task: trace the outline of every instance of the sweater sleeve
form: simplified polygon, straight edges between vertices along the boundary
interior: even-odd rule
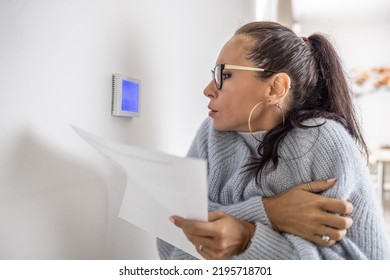
[[[368,170],[361,154],[354,140],[342,125],[332,120],[326,120],[324,124],[315,129],[296,129],[289,139],[297,144],[303,143],[302,139],[314,139],[313,144],[302,157],[295,160],[296,164],[290,162],[290,166],[295,166],[297,170],[291,170],[292,173],[304,174],[303,181],[323,180],[329,178],[338,178],[335,186],[321,194],[327,197],[346,200],[352,203],[354,207],[352,218],[354,222],[343,239],[330,247],[317,246],[320,259],[389,259],[389,251],[384,230],[383,219],[374,194]],[[300,259],[311,258],[305,253],[300,253]],[[312,131],[317,131],[316,138],[310,135]]]
[[[319,138],[314,148],[312,155],[312,175],[314,179],[337,178],[336,185],[323,193],[324,196],[346,200],[352,203],[354,209],[352,216],[354,223],[344,238],[334,246],[327,248],[321,248],[321,252],[323,256],[332,256],[332,258],[363,259],[386,259],[390,257],[389,249],[383,223],[383,216],[377,203],[377,199],[374,193],[368,169],[356,144],[352,138],[342,125],[334,121],[327,120],[325,125],[320,130]]]

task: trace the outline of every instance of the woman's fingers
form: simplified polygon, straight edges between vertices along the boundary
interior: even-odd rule
[[[172,216],[168,219],[172,222],[178,227],[182,229],[186,234],[190,235],[194,235],[208,237],[213,236],[209,233],[212,229],[212,228],[210,224],[206,222],[197,221],[181,218],[183,217],[177,216]]]
[[[225,213],[216,211],[209,214],[209,222],[202,222],[190,220],[177,216],[170,217],[170,220],[177,226],[182,229],[188,240],[193,243],[199,253],[207,259],[226,259],[244,250],[255,232],[255,225],[235,218]]]
[[[204,222],[185,219],[181,217],[177,216],[171,216],[169,220],[177,226],[184,230],[188,234],[200,236],[205,237],[214,237],[218,236],[220,228],[216,226],[216,224],[211,222],[216,222],[228,216],[228,215],[220,211],[217,211],[209,213],[209,218],[208,222]]]
[[[219,245],[216,241],[216,238],[220,235],[219,230],[215,223],[210,223],[216,221],[224,215],[220,212],[213,212],[209,214],[209,222],[202,222],[181,218],[183,217],[175,216],[170,217],[170,221],[174,223],[178,227],[182,229],[186,236],[188,240],[196,246],[198,251],[200,251],[199,245],[202,245],[202,249],[207,248],[217,250]]]
[[[324,237],[320,235],[316,235],[313,239],[314,240],[310,240],[317,244],[325,247],[330,247],[336,243],[336,241],[332,239],[327,240],[323,238]]]
[[[329,247],[333,245],[338,241],[342,240],[345,236],[347,232],[347,230],[343,230],[335,229],[331,227],[325,225],[321,225],[319,228],[318,233],[312,237],[310,239],[314,242],[320,245],[327,247]]]
[[[298,187],[310,192],[316,193],[324,191],[330,188],[334,185],[337,180],[336,178],[331,178],[331,179],[315,181],[305,183],[298,185]]]
[[[328,241],[326,237],[323,238],[325,224],[329,229],[329,236],[330,240],[337,241],[342,239],[345,235],[347,230],[353,223],[352,218],[348,216],[353,210],[351,203],[341,200],[326,197],[319,194],[319,192],[325,191],[333,187],[336,181],[334,178],[329,180],[315,181],[301,184],[287,191],[272,197],[263,198],[263,203],[269,219],[276,230],[294,234],[323,246],[330,246],[335,243]]]
[[[347,215],[351,214],[353,210],[353,205],[349,202],[337,199],[325,198],[325,196],[321,207],[324,211],[327,211]],[[299,185],[298,187],[304,190],[314,193],[318,193],[329,189],[334,186],[334,185],[337,180],[336,178],[331,178],[331,179],[315,181],[304,183]]]
[[[195,247],[198,253],[205,258],[210,258],[209,254],[210,250],[215,250],[214,245],[213,237],[208,235],[209,230],[207,222],[199,222],[190,220],[177,216],[172,216],[168,219],[178,227],[182,229],[187,238]]]
[[[215,211],[210,213],[209,214],[209,218],[208,216],[209,222],[215,221],[227,216],[227,214],[223,212],[219,211]]]
[[[326,228],[326,234],[322,233],[323,234],[318,234],[322,237],[325,236],[329,236],[330,240],[338,241],[343,239],[345,236],[347,232],[347,230],[338,230],[324,225],[324,228]]]
[[[320,206],[324,211],[326,211],[334,213],[338,213],[344,215],[349,215],[352,213],[353,209],[353,205],[350,203],[346,201],[337,199],[322,197],[324,198]]]
[[[339,215],[332,213],[338,211],[333,211],[331,212],[325,212],[318,218],[318,222],[325,225],[332,227],[336,229],[345,230],[351,227],[353,223],[353,222],[352,218],[348,216]]]

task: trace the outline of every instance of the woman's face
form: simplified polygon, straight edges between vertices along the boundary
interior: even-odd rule
[[[257,72],[253,71],[224,69],[223,72],[223,84],[220,90],[217,89],[213,79],[204,90],[204,95],[210,98],[209,107],[209,116],[213,119],[215,128],[221,131],[236,131],[245,132],[249,131],[248,126],[248,117],[253,107],[258,103],[267,100],[269,88],[267,81],[262,81],[256,77]],[[250,39],[242,35],[234,37],[226,43],[222,49],[218,58],[216,64],[228,64],[241,66],[256,67],[252,62],[247,59],[245,49],[250,45]],[[252,131],[267,130],[271,129],[270,111],[274,111],[266,101],[257,107],[252,116],[251,121]]]

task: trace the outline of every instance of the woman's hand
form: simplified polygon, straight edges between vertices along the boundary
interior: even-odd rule
[[[182,229],[188,240],[194,244],[198,253],[206,259],[227,259],[244,251],[252,238],[255,231],[255,225],[244,221],[239,220],[223,212],[216,211],[209,214],[209,222],[201,222],[185,219],[178,216],[173,216],[169,218],[174,224]]]
[[[337,179],[329,179],[329,180],[310,182],[310,184],[301,184],[289,190],[272,197],[262,199],[267,214],[274,228],[279,231],[290,233],[296,235],[320,245],[328,247],[333,245],[337,241],[342,239],[351,225],[353,221],[348,215],[353,211],[353,205],[345,201],[328,198],[315,193],[330,189],[334,184]],[[323,236],[329,236],[329,241]]]

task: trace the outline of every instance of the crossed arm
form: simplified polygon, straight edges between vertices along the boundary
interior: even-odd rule
[[[309,190],[307,184],[301,184],[289,190],[272,197],[267,198],[263,198],[263,204],[268,217],[274,229],[280,232],[287,232],[301,237],[322,246],[331,246],[344,237],[348,228],[352,225],[352,220],[348,215],[353,211],[353,206],[346,201],[328,198],[317,194],[330,188],[334,185],[335,180],[330,180],[310,182],[311,190]],[[198,252],[206,259],[228,259],[243,252],[248,246],[254,234],[256,227],[254,223],[240,219],[221,211],[215,211],[210,213],[208,222],[201,222],[185,219],[178,216],[173,216],[169,218],[175,225],[181,228],[186,236],[196,247]],[[324,234],[330,236],[330,241],[325,241],[321,238]]]

